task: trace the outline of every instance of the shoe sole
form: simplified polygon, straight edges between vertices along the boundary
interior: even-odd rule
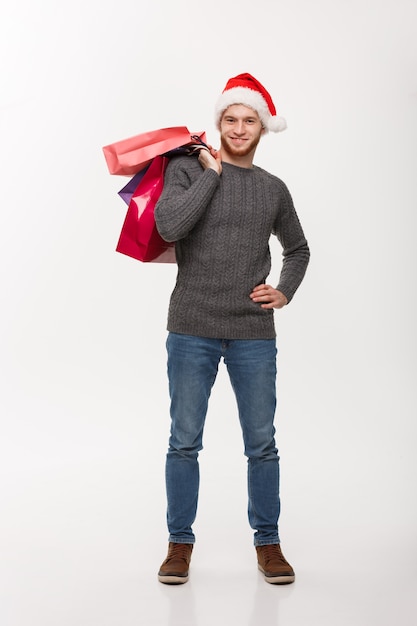
[[[294,582],[295,580],[295,575],[286,575],[272,576],[268,576],[260,565],[258,563],[258,568],[259,570],[264,576],[265,581],[271,584],[289,584]]]
[[[188,582],[188,575],[184,576],[168,575],[162,575],[158,574],[158,578],[159,582],[166,584],[176,585],[181,584]]]

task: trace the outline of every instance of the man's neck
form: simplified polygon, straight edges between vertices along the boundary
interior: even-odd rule
[[[220,149],[221,158],[222,162],[230,164],[238,167],[251,169],[253,166],[253,160],[255,151],[252,152],[244,156],[240,156],[232,155],[221,148]]]

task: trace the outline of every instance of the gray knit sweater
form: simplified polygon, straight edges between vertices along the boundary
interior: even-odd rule
[[[196,158],[187,156],[172,158],[166,170],[164,189],[155,209],[155,219],[159,233],[166,241],[175,242],[178,267],[177,281],[171,297],[168,318],[168,330],[177,333],[224,339],[269,339],[275,337],[273,310],[264,310],[248,296],[255,286],[265,282],[271,268],[269,241],[271,234],[276,235],[282,247],[283,260],[278,287],[290,301],[303,278],[309,261],[309,249],[288,189],[282,181],[259,167],[243,168],[224,163],[221,177],[212,169],[203,170]]]

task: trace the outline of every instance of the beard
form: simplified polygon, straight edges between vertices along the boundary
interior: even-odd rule
[[[245,141],[241,146],[237,146],[233,144],[228,140],[226,136],[222,134],[220,138],[221,142],[221,147],[224,152],[232,156],[237,157],[243,157],[248,155],[252,152],[254,152],[260,140],[262,133],[262,131],[259,135],[254,137],[250,140]]]

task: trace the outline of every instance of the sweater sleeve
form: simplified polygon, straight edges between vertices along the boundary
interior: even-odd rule
[[[168,165],[165,175],[163,191],[156,205],[154,214],[157,228],[160,235],[166,242],[174,242],[186,237],[206,210],[219,184],[219,176],[214,170],[210,169],[203,170],[197,160],[192,157],[173,158]]]
[[[301,283],[306,272],[310,257],[310,250],[298,217],[290,194],[284,183],[280,180],[281,186],[281,193],[280,208],[274,231],[283,249],[283,262],[279,282],[277,287],[287,298],[289,303],[290,302]]]

